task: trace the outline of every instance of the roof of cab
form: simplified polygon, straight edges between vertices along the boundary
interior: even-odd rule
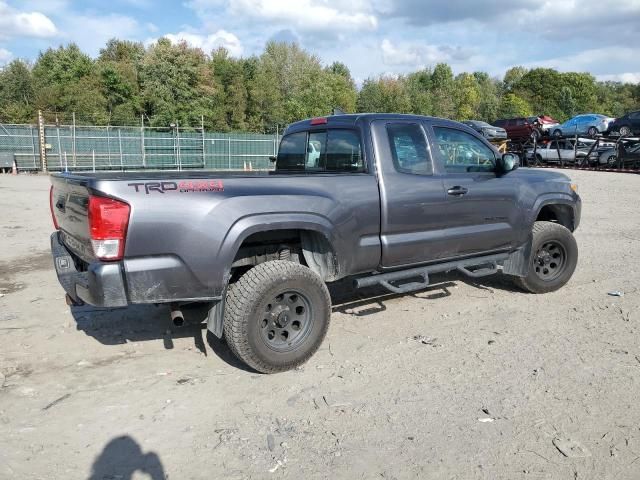
[[[412,120],[419,121],[428,120],[459,125],[459,123],[451,120],[434,117],[425,116],[410,114],[384,113],[363,113],[359,114],[351,114],[329,115],[321,118],[326,118],[328,122],[315,125],[310,124],[313,119],[307,119],[289,124],[284,133],[285,134],[308,130],[311,128],[344,127],[353,127],[363,121],[367,123],[376,120]]]

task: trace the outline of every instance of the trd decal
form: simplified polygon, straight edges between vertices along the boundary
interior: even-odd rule
[[[182,181],[178,183],[173,181],[153,182],[141,182],[129,183],[128,186],[135,188],[135,192],[145,192],[146,195],[154,192],[162,194],[173,191],[178,191],[182,193],[195,192],[203,192],[207,191],[220,192],[224,191],[224,188],[222,180],[191,180],[187,181]]]
[[[224,188],[222,180],[204,180],[202,181],[198,180],[194,181],[190,180],[188,181],[183,181],[179,182],[178,187],[181,192],[194,192],[209,191],[220,192],[224,191]]]

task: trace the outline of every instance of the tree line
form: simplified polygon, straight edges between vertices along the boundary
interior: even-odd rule
[[[222,131],[272,132],[296,120],[329,114],[335,106],[346,112],[393,112],[431,115],[459,120],[474,119],[491,122],[497,118],[546,114],[563,121],[578,113],[595,112],[617,117],[640,106],[640,85],[597,80],[590,73],[560,72],[553,69],[513,67],[500,80],[482,72],[453,74],[451,67],[444,62],[406,75],[370,77],[358,88],[347,66],[339,61],[324,67],[318,57],[291,43],[268,42],[261,55],[234,59],[223,47],[208,54],[183,42],[175,44],[163,38],[151,45],[115,39],[109,40],[95,60],[74,44],[46,50],[32,63],[16,59],[0,70],[0,121],[7,123],[34,123],[38,109],[45,112],[47,121],[70,122],[70,112],[75,112],[77,122],[102,125],[140,125],[167,127],[172,124]]]

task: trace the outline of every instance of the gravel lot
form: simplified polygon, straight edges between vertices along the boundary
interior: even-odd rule
[[[640,175],[571,171],[583,198],[583,218],[577,236],[581,257],[574,279],[559,292],[542,296],[520,293],[499,275],[476,283],[460,276],[438,276],[430,289],[408,296],[385,295],[374,291],[358,296],[342,285],[333,286],[334,312],[329,333],[321,350],[300,370],[269,376],[249,372],[236,362],[224,344],[212,337],[196,322],[181,329],[172,328],[166,306],[108,310],[66,307],[48,252],[50,225],[47,177],[0,175],[0,444],[0,479],[190,479],[299,478],[562,479],[640,479]],[[621,298],[607,295],[617,290],[625,293]]]

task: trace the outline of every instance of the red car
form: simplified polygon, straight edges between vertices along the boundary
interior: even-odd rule
[[[538,126],[530,121],[528,117],[516,117],[516,118],[496,120],[492,125],[505,129],[509,139],[522,141],[531,139],[535,137],[539,139],[542,135],[542,132]]]

